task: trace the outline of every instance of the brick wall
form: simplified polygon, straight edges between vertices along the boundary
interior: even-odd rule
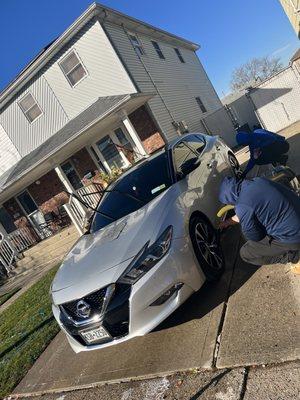
[[[143,144],[146,151],[150,154],[159,148],[165,145],[165,143],[156,126],[152,118],[149,114],[145,106],[142,106],[129,115],[129,117],[133,125]]]
[[[44,214],[53,211],[57,213],[60,206],[64,204],[68,201],[68,196],[64,191],[64,187],[62,183],[56,173],[54,169],[48,173],[40,178],[39,180],[32,184],[27,188],[29,192],[40,209]]]

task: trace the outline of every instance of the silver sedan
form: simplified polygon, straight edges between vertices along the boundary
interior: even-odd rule
[[[190,296],[200,288],[206,280],[216,280],[222,273],[225,266],[216,228],[216,214],[220,206],[218,199],[219,184],[225,175],[234,174],[239,166],[230,148],[218,137],[195,133],[182,136],[169,144],[163,149],[136,164],[115,181],[101,199],[91,224],[89,232],[80,238],[63,262],[55,277],[51,287],[54,316],[67,337],[75,352],[104,348],[150,332],[174,311]]]

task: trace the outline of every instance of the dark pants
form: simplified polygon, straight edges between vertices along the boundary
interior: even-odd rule
[[[270,145],[265,147],[261,149],[262,153],[256,161],[257,166],[258,165],[264,165],[276,162],[280,163],[285,165],[287,161],[288,157],[286,154],[289,150],[289,143],[286,141],[282,142],[275,142]]]
[[[300,243],[296,244],[290,244],[284,243],[274,240],[267,236],[264,239],[258,242],[248,241],[244,244],[240,250],[241,257],[245,262],[256,265],[274,264],[281,263],[285,264],[289,262],[296,263],[299,261],[300,251]]]

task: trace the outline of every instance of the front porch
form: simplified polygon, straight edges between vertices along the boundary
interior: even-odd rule
[[[63,228],[74,224],[79,234],[83,234],[88,209],[76,198],[80,198],[92,207],[97,207],[101,194],[86,195],[103,189],[106,185],[106,178],[112,174],[121,173],[141,158],[163,146],[164,142],[144,104],[152,96],[136,94],[125,96],[114,96],[114,98],[100,98],[86,110],[72,120],[63,128],[31,153],[23,158],[10,170],[1,177],[2,185],[0,196],[0,264],[9,273],[20,254],[44,240],[60,232]]]

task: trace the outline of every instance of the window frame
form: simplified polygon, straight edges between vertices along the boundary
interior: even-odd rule
[[[180,48],[174,48],[174,50],[177,56],[181,63],[186,63],[179,49]]]
[[[200,96],[196,96],[198,97],[195,97],[195,99],[202,113],[206,113],[207,111],[207,109],[204,104]]]
[[[72,88],[74,88],[81,82],[86,78],[89,76],[88,71],[78,53],[75,48],[70,49],[67,53],[66,53],[58,63],[59,66],[63,74],[71,87]],[[68,72],[68,75],[64,70],[64,69],[62,65],[63,61],[72,53],[74,53],[77,58],[79,62]],[[85,72],[85,75],[73,85],[68,76],[79,64],[81,65]]]
[[[178,146],[182,144],[187,147],[190,151],[192,153],[196,156],[195,157],[199,159],[202,156],[191,147],[189,145],[186,141],[188,140],[188,137],[182,139],[175,144],[172,150],[172,160],[173,168],[175,179],[177,182],[181,180],[182,179],[179,175],[181,171],[179,171],[178,164],[177,166],[175,155],[175,151]]]
[[[134,50],[138,56],[139,57],[144,56],[146,55],[143,44],[142,43],[139,37],[136,33],[131,32],[127,32],[128,34],[129,39],[132,46],[133,46]],[[132,37],[134,37],[136,40],[138,44],[137,46],[133,41]],[[137,48],[139,49],[140,53],[137,52]]]
[[[29,90],[25,95],[20,98],[17,103],[18,103],[19,106],[24,115],[30,124],[31,124],[39,119],[44,113],[41,107],[35,98]],[[30,95],[34,101],[35,103],[25,111],[25,110],[21,103],[28,95]],[[35,119],[31,120],[28,116],[28,113],[36,104],[41,112]]]
[[[160,46],[159,43],[153,40],[151,40],[151,42],[157,54],[160,59],[164,60],[166,59],[163,52],[162,51]]]

